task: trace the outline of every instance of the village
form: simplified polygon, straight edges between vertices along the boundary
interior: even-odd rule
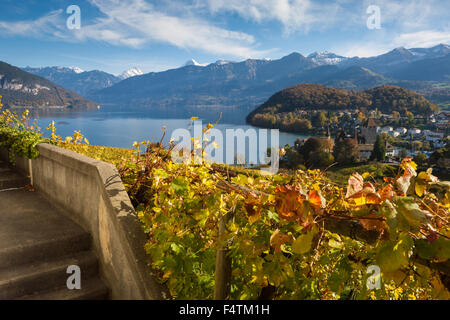
[[[450,112],[446,111],[425,116],[420,115],[414,116],[408,112],[403,116],[395,112],[389,115],[380,113],[376,110],[368,112],[344,110],[335,113],[320,111],[307,112],[303,115],[311,119],[316,131],[321,137],[313,137],[303,140],[298,138],[293,147],[285,146],[281,162],[287,168],[296,168],[302,166],[322,169],[334,164],[352,166],[376,162],[397,165],[407,156],[414,158],[421,164],[427,164],[430,157],[439,162],[436,169],[444,172],[448,169],[450,160],[442,150],[446,151],[450,140],[449,127]]]

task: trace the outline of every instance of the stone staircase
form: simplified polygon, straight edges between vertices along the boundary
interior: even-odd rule
[[[108,299],[109,291],[99,276],[97,259],[91,247],[91,236],[78,225],[68,218],[37,192],[32,191],[25,187],[30,180],[12,169],[4,162],[0,162],[0,299],[30,299],[53,300],[92,299]],[[76,265],[80,267],[81,273],[81,289],[75,289],[71,290],[67,288],[66,281],[71,274],[66,273],[69,265]]]

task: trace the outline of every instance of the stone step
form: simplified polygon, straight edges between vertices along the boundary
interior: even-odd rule
[[[79,299],[109,299],[109,290],[99,277],[98,261],[94,253],[91,249],[91,235],[69,218],[69,215],[39,193],[22,188],[30,182],[4,163],[0,163],[0,300],[7,299],[31,299],[54,300]],[[69,265],[78,265],[81,270],[81,290],[69,290],[66,285],[67,280],[71,275],[66,272]]]
[[[53,259],[81,251],[89,250],[91,246],[91,236],[74,222],[65,216],[38,193],[19,189],[0,193],[0,270],[38,261],[44,261],[49,258]]]
[[[31,295],[39,292],[46,291],[52,288],[59,288],[66,285],[67,278],[71,275],[66,272],[69,265],[76,265],[80,267],[81,275],[81,286],[98,273],[98,268],[97,259],[92,252],[88,251],[74,254],[57,260],[42,262],[36,262],[21,266],[16,268],[6,269],[0,272],[0,299],[13,299],[27,295]]]
[[[21,188],[25,186],[30,183],[30,179],[20,174],[8,167],[4,166],[0,166],[0,190],[15,188]]]
[[[66,286],[43,292],[36,293],[32,295],[24,296],[17,299],[24,300],[102,300],[109,299],[109,290],[102,281],[98,278],[92,278],[84,281],[81,286],[81,289],[77,290],[69,290]]]

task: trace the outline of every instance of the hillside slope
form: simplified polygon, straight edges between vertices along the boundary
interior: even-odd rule
[[[87,71],[80,71],[73,68],[57,67],[53,67],[35,68],[27,67],[21,69],[25,71],[46,79],[54,83],[86,97],[90,92],[100,90],[111,86],[122,80],[120,78],[108,73],[99,70]]]
[[[381,112],[389,114],[394,111],[403,112],[407,110],[417,114],[427,114],[433,111],[437,111],[438,107],[415,92],[403,88],[387,85],[381,86],[359,92],[333,88],[321,85],[313,84],[300,84],[285,89],[278,92],[272,96],[264,103],[247,116],[247,121],[252,124],[259,125],[258,120],[261,116],[273,117],[292,112],[296,112],[301,110],[310,111],[320,110],[339,111],[347,109],[353,110],[362,108],[373,109],[378,108]]]
[[[84,108],[95,108],[98,104],[92,101],[88,100],[73,92],[65,89],[53,83],[48,80],[26,72],[16,67],[0,61],[0,93],[4,105],[8,107],[46,108],[54,107],[79,109]]]

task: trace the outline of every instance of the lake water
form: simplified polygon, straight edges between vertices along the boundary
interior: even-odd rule
[[[168,142],[174,130],[182,128],[188,129],[191,123],[190,118],[195,115],[201,119],[204,127],[208,122],[215,123],[222,113],[221,121],[214,127],[222,131],[225,138],[225,129],[246,129],[254,128],[258,133],[259,129],[245,123],[246,110],[215,110],[206,112],[202,109],[187,112],[171,111],[170,108],[163,111],[127,111],[110,108],[102,108],[101,110],[89,111],[66,111],[48,110],[32,114],[33,118],[37,118],[40,128],[45,129],[51,121],[55,121],[58,135],[64,137],[72,135],[74,130],[81,130],[82,134],[89,139],[91,144],[124,148],[130,148],[134,141],[149,140],[155,142],[159,142],[163,134],[163,126],[168,127],[164,143]],[[293,144],[298,137],[303,138],[308,136],[279,132],[279,145]],[[47,131],[46,136],[51,135]]]
[[[182,128],[188,129],[191,122],[190,117],[195,116],[201,120],[204,126],[209,122],[213,123],[218,120],[222,111],[222,116],[215,128],[223,132],[225,138],[225,129],[241,129],[246,130],[252,128],[257,131],[261,130],[245,123],[246,111],[232,110],[203,112],[202,110],[180,113],[181,112],[161,111],[126,111],[110,108],[92,111],[58,111],[50,110],[32,114],[32,117],[37,119],[40,127],[44,129],[54,120],[57,129],[56,133],[62,137],[71,136],[74,130],[81,130],[84,136],[88,138],[91,144],[123,148],[130,148],[134,141],[150,140],[155,142],[160,141],[163,133],[163,126],[167,127],[165,143],[169,140],[174,130]],[[280,147],[288,144],[292,145],[297,138],[304,138],[308,137],[297,134],[280,132]]]

